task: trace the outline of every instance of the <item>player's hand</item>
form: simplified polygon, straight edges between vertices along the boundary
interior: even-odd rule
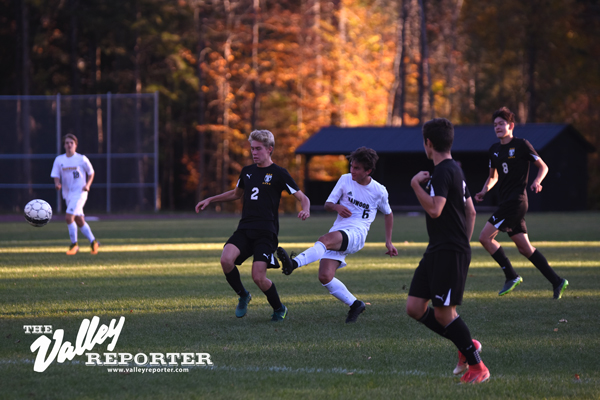
[[[484,201],[483,200],[486,193],[485,191],[482,191],[475,194],[475,200],[478,202]]]
[[[425,182],[429,181],[431,178],[430,172],[426,171],[421,171],[415,175],[412,179],[411,181],[411,185],[417,184],[420,185]]]
[[[206,199],[202,201],[201,201],[196,205],[195,210],[196,213],[199,213],[199,211],[204,210],[210,203],[211,202],[207,199]]]
[[[337,213],[342,217],[344,218],[348,218],[352,216],[352,212],[346,207],[338,204],[336,208]]]
[[[82,189],[82,191],[89,192],[90,188],[88,185],[85,185]]]
[[[304,221],[305,220],[310,217],[310,211],[307,211],[303,210],[298,213],[298,218],[299,218]]]
[[[386,244],[386,246],[388,250],[385,254],[389,255],[390,257],[397,256],[398,254],[398,252],[394,245],[390,243],[388,244]]]
[[[541,184],[536,181],[534,181],[531,186],[530,188],[532,192],[537,193],[541,192],[543,187],[542,186]]]
[[[55,189],[57,190],[61,190],[62,186],[60,183],[56,183],[58,184],[55,184]]]

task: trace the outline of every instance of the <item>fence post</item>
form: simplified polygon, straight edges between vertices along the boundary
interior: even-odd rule
[[[107,92],[107,139],[106,162],[107,167],[106,190],[106,209],[107,213],[111,213],[111,149],[112,117],[111,96],[111,92]]]
[[[159,100],[158,91],[155,91],[154,94],[154,183],[155,205],[155,211],[159,211],[158,175],[159,165],[158,167],[159,160],[158,153],[159,155],[158,126],[158,115],[159,109],[158,102]]]
[[[61,154],[61,111],[61,97],[60,93],[57,93],[56,98],[56,154],[57,156]],[[56,209],[59,214],[62,210],[62,190],[56,192],[56,202],[57,206]]]

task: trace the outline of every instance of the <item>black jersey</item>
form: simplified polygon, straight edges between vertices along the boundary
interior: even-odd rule
[[[538,154],[527,140],[518,138],[514,138],[507,144],[496,143],[489,148],[489,166],[496,169],[498,173],[499,193],[500,204],[512,200],[527,201],[527,193],[526,191],[528,180],[530,162],[534,162],[539,159]]]
[[[277,235],[279,230],[278,215],[278,210],[282,191],[286,190],[289,194],[293,194],[299,190],[297,185],[286,169],[273,164],[267,167],[261,168],[254,164],[243,168],[236,186],[244,190],[242,216],[237,229],[255,229],[271,231]]]
[[[470,253],[471,250],[467,234],[465,204],[467,199],[471,197],[467,187],[462,170],[453,159],[446,159],[436,165],[426,189],[432,197],[439,196],[446,198],[446,202],[439,217],[435,219],[426,214],[426,222],[429,238],[429,242],[426,253],[442,250],[450,250],[460,252]]]

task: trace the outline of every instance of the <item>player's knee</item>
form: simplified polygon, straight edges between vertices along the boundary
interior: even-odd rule
[[[409,303],[407,303],[406,306],[406,312],[408,316],[416,320],[419,320],[423,315],[423,310],[420,309]]]
[[[490,242],[490,238],[483,234],[483,231],[479,236],[479,242],[483,245],[484,245]]]
[[[324,285],[330,283],[334,276],[327,272],[321,272],[320,270],[318,277],[319,281]]]

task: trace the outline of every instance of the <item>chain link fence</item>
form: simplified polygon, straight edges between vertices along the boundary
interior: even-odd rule
[[[93,212],[120,213],[159,210],[158,185],[158,93],[148,94],[108,94],[103,95],[49,96],[0,96],[0,213],[21,212],[25,204],[31,199],[40,198],[48,201],[59,214],[65,206],[60,194],[56,191],[50,174],[55,156],[64,153],[62,137],[69,132],[75,134],[78,139],[77,152],[89,158],[95,170],[95,177],[85,209],[86,213]]]

